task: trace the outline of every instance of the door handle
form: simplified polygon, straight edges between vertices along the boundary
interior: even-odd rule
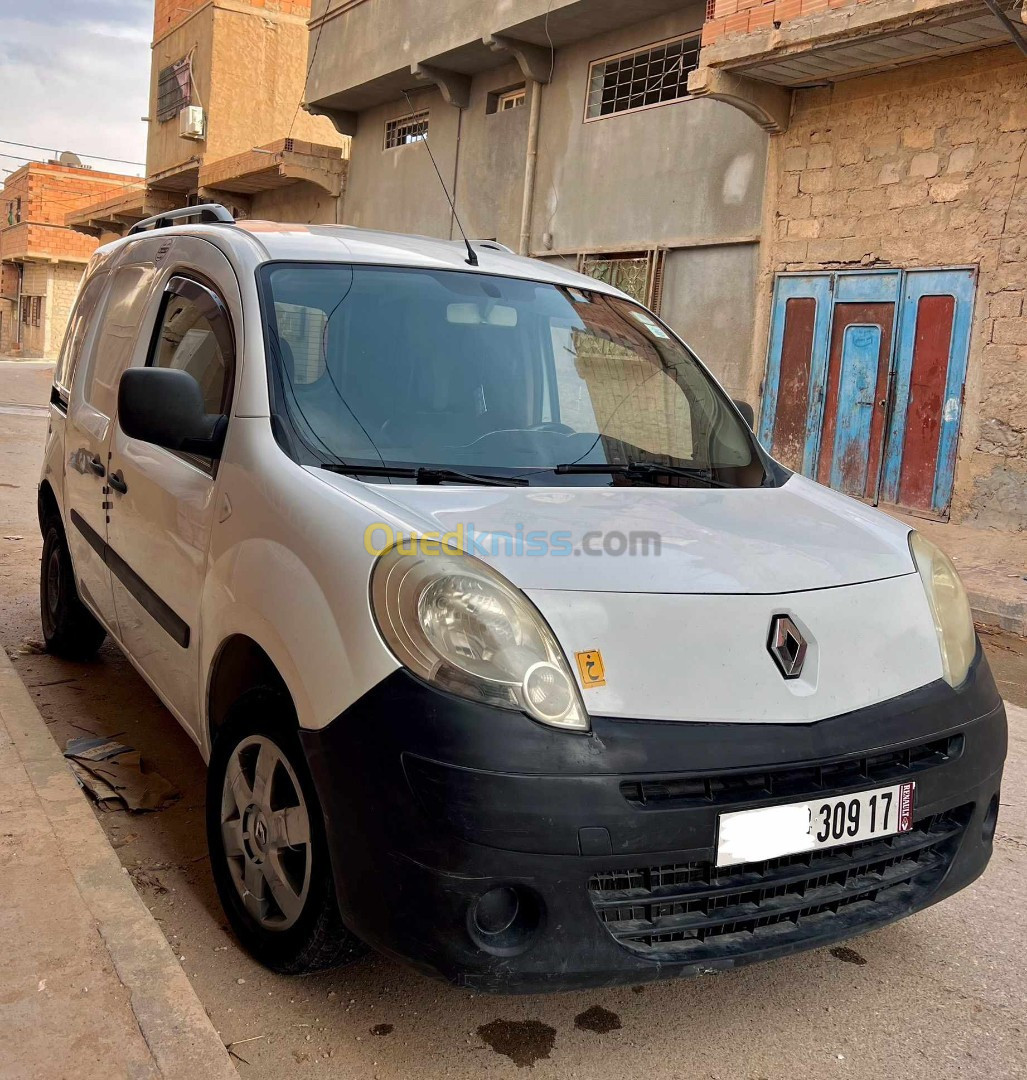
[[[127,485],[120,471],[120,470],[110,474],[108,478],[108,483],[111,489],[121,494],[127,493]]]
[[[92,471],[99,477],[104,477],[106,470],[99,456],[95,454],[87,460],[88,467]]]

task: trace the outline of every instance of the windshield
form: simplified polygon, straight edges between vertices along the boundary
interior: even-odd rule
[[[690,473],[735,486],[759,486],[766,476],[751,433],[691,352],[640,306],[596,291],[466,272],[336,264],[271,264],[263,270],[270,356],[279,373],[278,386],[293,433],[314,461],[332,465],[430,467],[521,477],[538,484],[688,483]],[[629,474],[622,469],[638,464],[645,468]]]

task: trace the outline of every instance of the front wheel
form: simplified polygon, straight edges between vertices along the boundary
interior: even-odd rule
[[[295,731],[295,720],[290,704],[280,695],[263,689],[242,696],[215,740],[209,768],[206,811],[209,854],[219,896],[233,928],[243,945],[264,965],[283,974],[301,974],[345,964],[365,951],[360,941],[344,927],[337,905],[321,809]]]
[[[52,517],[45,521],[40,580],[40,604],[42,629],[48,652],[66,659],[85,660],[94,656],[106,637],[106,630],[81,602],[76,588],[70,555],[62,526],[58,518]]]

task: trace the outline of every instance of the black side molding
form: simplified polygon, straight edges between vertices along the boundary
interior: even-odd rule
[[[179,646],[187,649],[190,639],[190,627],[106,542],[76,511],[72,509],[70,516],[72,522],[88,543],[130,593]]]

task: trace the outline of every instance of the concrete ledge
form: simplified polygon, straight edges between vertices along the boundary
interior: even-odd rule
[[[967,593],[975,621],[979,624],[998,628],[1022,637],[1027,637],[1027,603],[1008,602],[992,593],[982,592],[968,585]]]
[[[131,1012],[153,1063],[143,1074],[169,1080],[239,1080],[226,1050],[163,934],[129,880],[32,700],[2,649],[0,652],[0,749],[7,760],[5,782],[15,785],[18,813],[49,829],[44,841],[51,849],[55,844],[60,858],[50,860],[45,871],[52,880],[69,874],[98,934],[109,963],[97,964],[95,978],[98,983],[113,970],[127,994]],[[115,1025],[97,994],[75,998],[72,1016],[65,1004],[58,1016],[37,1005],[40,1026],[91,1027],[99,1035]],[[24,1062],[34,1070],[26,1075],[52,1076],[66,1068],[75,1069],[75,1062],[57,1060],[63,1048],[53,1047],[53,1060]],[[64,944],[73,952],[76,942],[60,942],[61,925],[49,924],[37,911],[38,935],[52,949]],[[30,897],[43,911],[51,886],[49,882]],[[35,858],[32,851],[14,853],[14,868]],[[110,1059],[108,1076],[122,1075],[117,1061]],[[33,941],[19,940],[17,948],[33,949]],[[33,912],[27,912],[21,922],[32,924]],[[12,894],[24,903],[26,892]]]

